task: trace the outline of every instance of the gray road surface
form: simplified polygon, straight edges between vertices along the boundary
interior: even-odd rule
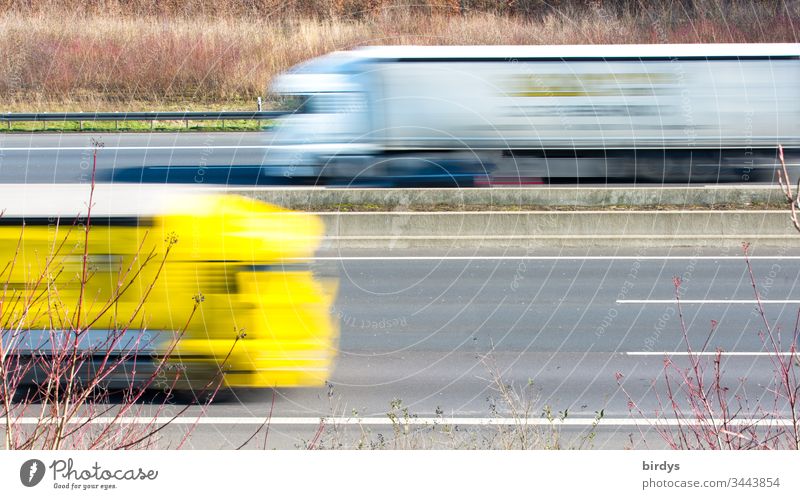
[[[0,134],[0,183],[87,183],[91,179],[93,139],[102,142],[105,147],[99,154],[97,166],[98,178],[104,181],[112,178],[125,181],[140,180],[143,174],[137,170],[146,167],[146,178],[186,182],[252,185],[265,180],[259,177],[275,171],[263,169],[273,135],[269,131],[259,132],[116,133],[12,134]],[[535,166],[516,167],[512,164],[499,166],[493,173],[497,178],[513,181],[523,177],[529,180],[542,177],[559,176],[554,172],[563,170],[572,171],[576,166],[573,160],[554,160]],[[798,173],[796,168],[792,167],[791,175],[796,177]]]
[[[320,418],[345,417],[385,418],[360,425],[328,420],[317,443],[322,446],[395,445],[394,428],[384,420],[389,412],[402,416],[407,408],[415,440],[400,445],[469,447],[477,437],[498,441],[498,426],[485,418],[511,416],[513,408],[499,390],[499,383],[510,385],[535,419],[550,407],[554,415],[566,410],[568,426],[558,427],[562,446],[603,448],[662,447],[664,442],[645,421],[665,406],[664,351],[681,368],[688,367],[679,311],[674,299],[673,276],[681,276],[682,318],[693,349],[723,350],[723,384],[750,404],[772,407],[775,397],[769,390],[775,371],[759,333],[765,330],[764,320],[753,303],[754,291],[741,253],[685,249],[650,251],[625,250],[598,252],[554,249],[523,253],[474,254],[469,252],[369,251],[342,254],[322,253],[315,266],[319,272],[340,275],[340,292],[333,311],[342,324],[341,351],[328,388],[276,390],[267,447],[305,446],[319,430]],[[794,330],[800,304],[800,251],[775,248],[753,255],[752,268],[767,320],[787,341]],[[228,448],[244,443],[271,411],[273,391],[239,391],[212,405],[195,430],[189,445],[196,448]],[[413,425],[415,418],[459,418],[454,426]],[[178,425],[166,433],[165,445],[189,426]],[[602,409],[604,416],[591,439],[591,421]],[[788,415],[782,400],[776,408],[779,418]],[[248,446],[263,446],[264,431]],[[713,366],[713,357],[703,357],[709,373]],[[545,426],[542,439],[553,434]],[[712,320],[718,322],[709,340]],[[179,409],[177,405],[168,407],[167,414]],[[200,414],[194,407],[186,415]]]

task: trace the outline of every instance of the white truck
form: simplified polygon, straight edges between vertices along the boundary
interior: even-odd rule
[[[796,84],[800,79],[800,44],[711,44],[701,45],[521,46],[400,46],[368,47],[325,55],[298,66],[274,80],[271,90],[293,112],[279,119],[269,140],[271,146],[263,167],[269,175],[315,183],[340,183],[470,185],[480,182],[526,182],[586,179],[664,181],[741,181],[773,177],[778,144],[782,144],[791,158],[800,144],[800,101]]]

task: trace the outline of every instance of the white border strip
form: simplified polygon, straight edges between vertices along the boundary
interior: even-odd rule
[[[219,149],[265,149],[276,148],[276,146],[260,145],[199,145],[195,146],[105,146],[100,149],[105,150],[196,150]],[[68,146],[16,147],[0,147],[0,152],[9,151],[51,151],[72,150],[77,151],[98,149],[94,146],[89,145],[87,146]]]
[[[568,426],[582,427],[594,425],[601,426],[668,426],[689,425],[716,426],[717,422],[670,418],[657,419],[639,418],[576,418],[558,419],[536,418],[520,419],[507,417],[493,418],[462,417],[416,418],[398,418],[394,420],[387,417],[274,417],[270,419],[263,417],[192,417],[188,416],[173,418],[163,416],[154,418],[142,417],[124,417],[115,419],[111,417],[83,418],[72,418],[69,424],[85,424],[96,425],[121,424],[162,425],[166,424],[211,425],[257,425],[266,424],[272,426],[345,425],[343,426],[408,424],[413,426],[432,425],[495,426],[514,426],[518,425],[537,426]],[[775,419],[749,419],[743,418],[728,422],[728,426],[793,426],[792,420],[787,418]],[[23,417],[15,419],[13,424],[32,425],[41,423],[38,417]]]
[[[680,304],[759,304],[800,304],[800,300],[769,300],[741,299],[719,300],[715,299],[699,300],[692,300],[680,299]],[[649,299],[616,300],[616,304],[675,304],[679,302],[673,297],[672,299],[657,299],[647,300]]]
[[[343,217],[386,216],[403,216],[414,217],[435,216],[471,216],[475,218],[487,215],[506,215],[520,218],[532,214],[557,216],[600,215],[619,216],[642,215],[660,215],[664,216],[678,214],[724,215],[729,214],[763,215],[778,214],[791,214],[791,209],[763,209],[753,210],[741,209],[719,210],[706,208],[704,209],[656,210],[651,209],[645,210],[547,210],[484,210],[478,211],[472,210],[422,211],[309,211],[304,213],[323,216],[332,215]],[[789,234],[796,234],[793,229]]]
[[[417,240],[444,241],[457,240],[480,241],[498,241],[507,240],[541,242],[562,241],[571,241],[580,242],[597,240],[608,241],[681,241],[727,241],[741,242],[743,240],[753,241],[788,241],[794,245],[797,240],[797,235],[792,233],[784,234],[743,234],[704,236],[690,235],[661,235],[641,234],[619,235],[512,235],[483,235],[479,234],[471,235],[442,236],[438,235],[374,235],[344,236],[326,235],[323,239],[330,242],[345,241],[394,241]]]
[[[667,351],[633,351],[624,353],[628,356],[657,356],[661,357],[668,356],[717,356],[717,352],[712,352],[708,351],[700,352],[675,351],[671,352]],[[770,357],[774,356],[785,357],[789,357],[796,356],[800,359],[800,352],[729,352],[723,351],[719,354],[723,357],[737,356],[744,357]]]
[[[436,261],[446,260],[461,261],[481,260],[492,261],[502,260],[549,261],[600,261],[609,260],[632,261],[693,260],[709,260],[744,261],[743,256],[642,256],[506,256],[502,255],[486,256],[464,256],[460,255],[456,256],[443,255],[439,256],[388,256],[324,256],[313,258],[313,260],[322,261]],[[778,255],[774,256],[749,256],[749,260],[800,260],[800,255],[785,256]],[[287,261],[309,261],[305,258],[288,258]]]

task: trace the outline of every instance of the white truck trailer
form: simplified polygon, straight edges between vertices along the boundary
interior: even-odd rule
[[[298,66],[273,80],[272,91],[294,112],[278,120],[264,167],[271,175],[322,183],[337,182],[407,183],[468,185],[486,179],[551,180],[580,178],[661,181],[743,181],[774,176],[776,146],[782,144],[791,158],[800,146],[800,102],[796,85],[800,80],[800,44],[712,44],[704,45],[522,46],[402,46],[368,47],[326,55]]]

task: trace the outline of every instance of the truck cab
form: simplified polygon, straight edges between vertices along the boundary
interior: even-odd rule
[[[264,174],[302,183],[317,183],[343,174],[340,163],[345,160],[370,156],[376,154],[370,133],[366,78],[359,70],[359,58],[348,52],[334,52],[297,66],[287,73],[279,76],[274,81],[270,91],[281,107],[289,113],[278,120],[268,141],[271,147],[264,163]]]
[[[391,60],[386,60],[371,47],[348,52],[335,52],[304,63],[277,77],[271,87],[272,95],[288,113],[278,120],[268,141],[270,148],[262,168],[263,175],[290,183],[379,186],[472,186],[478,177],[486,178],[487,165],[470,151],[424,151],[403,144],[399,147],[393,146],[391,140],[396,131],[386,116],[387,109],[392,113],[399,104],[393,96],[385,92],[388,77],[392,77]],[[426,112],[415,105],[405,111],[411,114],[413,124],[406,128],[422,130],[422,135],[430,134]]]

